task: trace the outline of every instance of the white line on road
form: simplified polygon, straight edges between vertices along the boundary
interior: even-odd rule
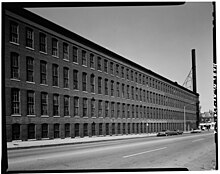
[[[203,139],[198,139],[196,140],[191,141],[194,142],[205,140]]]
[[[152,150],[142,152],[138,153],[125,156],[122,157],[125,158],[126,158],[134,156],[143,154],[156,151],[165,149],[168,147],[162,147],[164,148],[160,148]]]

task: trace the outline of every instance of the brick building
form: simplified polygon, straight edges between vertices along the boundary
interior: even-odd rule
[[[195,128],[197,120],[196,113],[196,105],[199,99],[199,94],[191,91],[166,78],[88,40],[51,22],[24,9],[5,9],[3,19],[3,41],[4,51],[3,61],[4,71],[5,94],[4,108],[5,106],[6,127],[7,141],[18,140],[41,139],[46,139],[93,136],[100,136],[124,134],[134,134],[158,132],[163,129],[179,129],[183,130],[184,120],[184,106],[186,109],[186,124],[188,129]]]

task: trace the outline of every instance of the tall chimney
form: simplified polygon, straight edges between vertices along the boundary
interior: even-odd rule
[[[196,78],[196,60],[195,49],[192,49],[192,74],[193,88],[193,92],[197,93]]]

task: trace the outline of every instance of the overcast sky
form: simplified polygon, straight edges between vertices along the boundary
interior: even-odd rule
[[[213,81],[212,77],[213,73],[212,68],[213,58],[212,49],[212,6],[211,2],[190,2],[180,6],[150,7],[145,6],[137,7],[90,7],[84,8],[80,7],[74,8],[46,8],[28,9],[49,20],[106,48],[163,76],[182,85],[191,69],[191,50],[195,48],[196,52],[197,84],[197,91],[200,95],[200,104],[202,108],[202,112],[210,110],[213,110]]]

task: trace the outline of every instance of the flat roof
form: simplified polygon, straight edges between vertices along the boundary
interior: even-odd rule
[[[152,75],[173,85],[192,94],[199,96],[199,94],[192,91],[180,85],[176,82],[174,82],[150,70],[130,60],[103,47],[83,37],[52,22],[42,17],[23,8],[10,8],[10,3],[6,5],[3,5],[3,11],[5,6],[5,10],[6,9],[27,19],[33,21],[38,24],[63,35],[76,41],[80,43],[88,46],[107,55],[111,57],[120,59],[121,61],[126,63],[137,68],[138,69]],[[4,10],[3,13],[4,15]]]

